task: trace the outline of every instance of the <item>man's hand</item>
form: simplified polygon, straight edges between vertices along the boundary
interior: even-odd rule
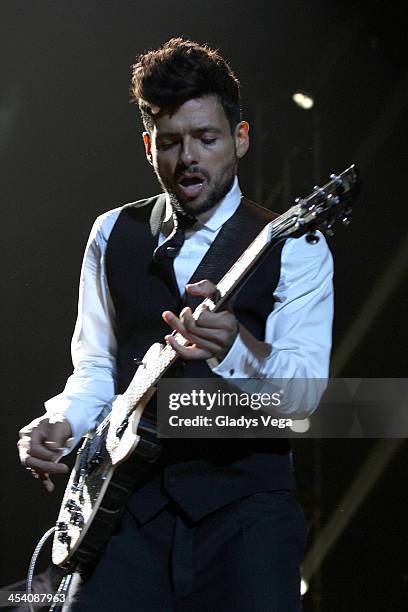
[[[196,320],[193,319],[191,309],[187,307],[182,310],[179,317],[169,311],[163,312],[163,318],[167,324],[189,341],[187,346],[180,346],[171,334],[164,338],[184,360],[201,360],[216,357],[220,362],[225,357],[232,345],[238,333],[238,322],[234,314],[226,310],[218,313],[203,311]],[[186,291],[192,295],[204,298],[216,295],[216,286],[208,280],[204,280],[197,283],[186,285]]]
[[[62,474],[68,472],[68,467],[64,464],[57,463],[61,457],[65,448],[69,448],[71,443],[72,431],[68,421],[63,417],[59,415],[52,416],[46,415],[35,419],[19,431],[20,438],[17,444],[21,463],[25,468],[31,472],[34,477],[40,479],[48,492],[54,491],[54,485],[50,479],[48,474]]]

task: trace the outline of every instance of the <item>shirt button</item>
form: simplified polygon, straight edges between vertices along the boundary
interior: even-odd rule
[[[230,369],[229,374],[231,375],[229,376],[233,376],[235,372],[235,369]]]

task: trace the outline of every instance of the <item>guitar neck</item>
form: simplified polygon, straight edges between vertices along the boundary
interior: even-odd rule
[[[322,224],[329,228],[342,213],[353,196],[358,182],[357,168],[353,165],[339,175],[331,175],[331,180],[322,187],[315,187],[313,192],[306,198],[297,200],[294,206],[274,220],[267,224],[234,264],[217,284],[216,299],[206,298],[194,311],[193,316],[196,320],[203,310],[215,311],[220,310],[225,303],[237,289],[241,287],[243,283],[262,257],[272,248],[283,240],[289,237],[298,237],[306,233],[314,232],[317,227]],[[123,396],[128,408],[128,414],[132,413],[136,404],[151,387],[156,385],[159,380],[178,358],[178,354],[167,344],[152,367],[150,363],[148,368],[142,364],[139,368],[144,367],[142,378],[137,372]],[[182,347],[189,342],[179,333],[174,333],[175,339]]]

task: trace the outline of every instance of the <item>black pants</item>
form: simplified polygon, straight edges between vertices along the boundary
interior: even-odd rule
[[[112,537],[103,556],[90,576],[74,576],[70,591],[71,602],[63,608],[65,612],[182,612],[297,612],[301,609],[299,567],[303,557],[306,535],[306,525],[303,513],[291,491],[270,491],[255,494],[236,501],[195,523],[188,520],[172,502],[145,524],[140,525],[130,512],[126,511],[118,534]]]

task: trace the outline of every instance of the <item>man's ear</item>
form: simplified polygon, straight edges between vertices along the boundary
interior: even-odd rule
[[[234,136],[236,148],[236,156],[240,159],[245,155],[249,147],[249,125],[247,121],[242,121],[235,126]]]
[[[151,149],[151,137],[149,133],[150,132],[143,132],[143,140],[145,148],[146,157],[150,164],[153,165],[153,161]]]

